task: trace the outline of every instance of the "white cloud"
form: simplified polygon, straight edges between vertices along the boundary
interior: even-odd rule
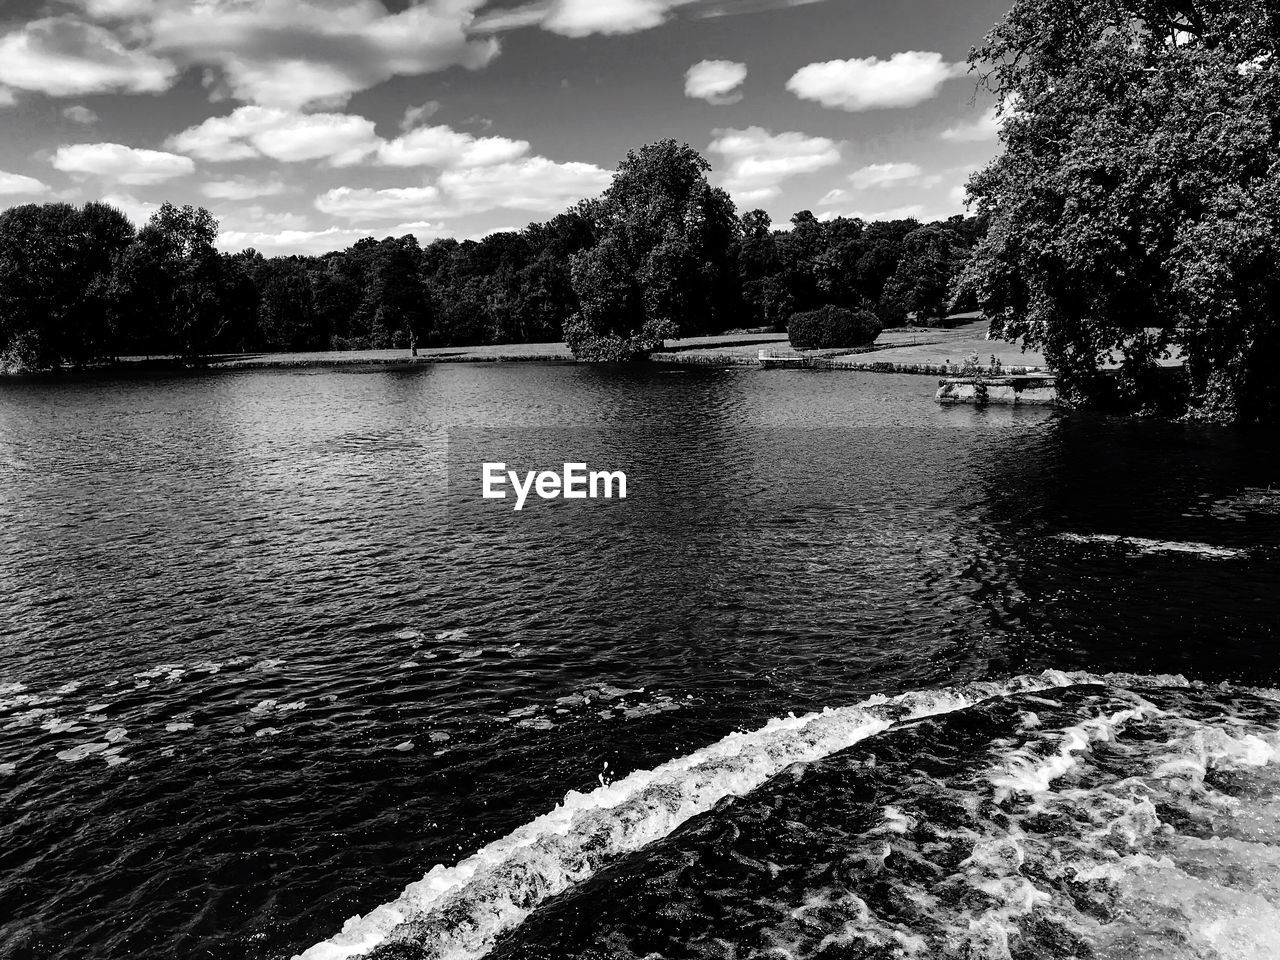
[[[225,180],[205,182],[200,188],[203,195],[211,199],[236,201],[283,194],[289,189],[281,179],[274,179],[261,181],[243,177]]]
[[[118,20],[144,16],[153,12],[156,7],[156,0],[73,0],[90,17],[101,20]]]
[[[743,97],[739,89],[746,79],[748,72],[746,64],[723,60],[703,60],[689,68],[685,76],[685,95],[690,98],[703,99],[713,104],[723,105],[739,102]]]
[[[826,206],[845,202],[850,196],[847,190],[837,188],[828,191],[819,201],[819,205]]]
[[[400,127],[403,132],[407,132],[433,116],[440,110],[442,104],[438,101],[432,100],[420,105],[406,108]]]
[[[17,104],[17,99],[13,91],[4,86],[0,86],[0,108],[11,107]]]
[[[165,152],[134,148],[115,143],[93,143],[62,146],[56,151],[52,163],[56,169],[67,173],[98,176],[126,185],[150,185],[193,173],[196,165],[190,158]]]
[[[209,161],[234,161],[265,157],[283,162],[296,162],[324,159],[336,167],[357,164],[376,151],[383,141],[375,133],[373,121],[355,115],[334,113],[299,114],[288,110],[255,106],[241,106],[227,116],[211,118],[170,138],[167,143],[169,148]]]
[[[612,173],[593,164],[577,162],[560,163],[536,155],[516,162],[476,168],[448,170],[439,177],[439,184],[448,194],[471,210],[516,209],[548,213],[558,213],[579,200],[599,194],[610,184]]]
[[[98,117],[96,113],[90,109],[82,105],[77,104],[64,108],[62,112],[63,117],[73,122],[84,125],[90,125],[94,124],[98,121]]]
[[[394,166],[468,167],[509,162],[525,155],[530,149],[530,143],[499,137],[487,137],[477,138],[468,133],[455,131],[446,126],[429,126],[412,130],[393,140],[382,144],[378,151],[378,159],[383,165]]]
[[[965,206],[967,195],[967,189],[965,185],[961,184],[954,187],[948,192],[948,198],[955,206],[960,207]]]
[[[672,9],[692,0],[553,0],[542,22],[544,29],[567,36],[578,37],[594,34],[626,34],[650,29],[659,26],[667,20]]]
[[[242,105],[229,115],[209,119],[168,139],[169,148],[209,161],[237,161],[264,157],[283,162],[322,160],[339,167],[370,161],[389,166],[465,167],[504,163],[527,154],[529,143],[501,137],[478,137],[443,126],[420,127],[387,142],[376,134],[374,122],[352,114],[336,113],[301,114],[286,109]]]
[[[483,0],[442,0],[413,4],[398,13],[390,13],[379,0],[270,0],[266,2],[211,0],[193,4],[185,0],[158,0],[156,13],[148,20],[155,49],[185,63],[220,66],[227,86],[237,99],[265,106],[299,108],[310,105],[343,103],[354,92],[371,88],[395,76],[419,75],[461,66],[474,69],[486,65],[499,51],[496,39],[475,39],[467,33]]]
[[[391,188],[362,188],[340,187],[332,189],[317,197],[315,207],[323,213],[351,220],[373,220],[415,218],[424,220],[449,215],[450,205],[443,197],[439,188],[433,185],[417,187]]]
[[[580,163],[559,163],[543,157],[530,157],[518,161],[489,166],[444,170],[433,184],[413,187],[377,188],[338,187],[317,197],[316,206],[321,212],[346,219],[366,221],[388,219],[432,220],[505,209],[557,214],[581,199],[598,194],[609,184],[612,174],[592,164]]]
[[[857,210],[845,213],[828,212],[819,215],[818,219],[825,222],[842,217],[853,219],[860,219],[867,222],[912,219],[926,221],[926,208],[920,204],[913,204],[875,212],[869,212]]]
[[[722,185],[733,194],[737,202],[747,204],[761,202],[779,194],[778,184],[788,178],[817,171],[838,164],[841,159],[841,144],[825,137],[813,137],[797,132],[775,133],[754,125],[745,129],[724,129],[713,131],[715,137],[707,150],[721,155],[728,164],[722,178]]]
[[[921,167],[914,163],[885,163],[868,165],[850,174],[849,179],[855,189],[862,190],[900,186],[914,186],[926,188],[938,185],[942,178],[936,175],[925,175]]]
[[[940,135],[941,139],[953,142],[983,142],[997,139],[1002,125],[1002,120],[998,113],[998,108],[992,105],[977,119],[961,122],[944,130]]]
[[[535,26],[566,36],[581,37],[594,34],[613,35],[633,33],[654,28],[668,21],[674,9],[699,2],[699,0],[534,0],[523,5],[484,12],[473,24],[475,32],[492,33]]]
[[[13,196],[38,196],[49,192],[50,188],[40,180],[24,175],[0,171],[0,196],[6,197]]]
[[[129,194],[111,194],[101,198],[103,202],[119,209],[137,226],[144,226],[159,208],[159,203],[143,201]]]
[[[425,243],[444,235],[440,225],[427,222],[407,222],[377,229],[333,227],[321,230],[289,229],[276,231],[264,230],[224,230],[219,233],[218,246],[226,252],[237,252],[252,248],[267,256],[298,254],[318,255],[347,248],[362,239],[371,237],[376,239],[413,235],[421,242]]]
[[[876,57],[811,63],[797,71],[787,83],[787,89],[800,98],[815,101],[826,107],[856,112],[885,108],[913,106],[934,97],[947,79],[960,75],[966,70],[964,64],[948,64],[939,53],[910,51],[896,54],[884,61]]]
[[[54,17],[32,21],[0,38],[0,82],[15,88],[41,92],[58,97],[107,92],[156,93],[168,89],[176,79],[177,71],[171,63],[146,51],[126,48],[114,34],[99,25],[81,22],[70,17]]]

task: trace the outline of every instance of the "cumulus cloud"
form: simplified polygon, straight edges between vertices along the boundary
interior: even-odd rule
[[[371,228],[353,228],[333,226],[325,229],[241,230],[221,230],[217,245],[226,252],[237,252],[251,248],[267,255],[311,254],[316,255],[347,248],[364,238],[402,237],[411,234],[424,243],[446,235],[441,225],[429,222],[404,222],[389,227]]]
[[[746,64],[723,60],[703,60],[689,68],[685,76],[685,95],[690,98],[703,99],[713,104],[722,105],[736,103],[742,99],[742,94],[739,89],[747,77],[748,71]]]
[[[660,25],[667,20],[672,9],[690,2],[690,0],[554,0],[542,22],[545,29],[568,36],[579,37],[594,34],[623,34],[647,30]]]
[[[448,170],[441,175],[439,184],[453,197],[472,210],[502,209],[516,209],[556,214],[580,199],[598,194],[607,188],[612,178],[612,173],[593,164],[578,162],[559,163],[538,155],[516,162],[484,167]]]
[[[441,106],[440,101],[432,100],[423,104],[406,108],[400,127],[403,132],[407,132],[433,116],[440,110]]]
[[[895,54],[884,61],[876,57],[811,63],[797,71],[787,83],[787,89],[800,98],[817,102],[829,108],[858,112],[876,109],[913,106],[935,97],[945,80],[964,74],[966,66],[948,63],[936,52],[909,51]]]
[[[535,26],[566,36],[579,37],[596,34],[611,35],[632,33],[654,28],[668,21],[674,9],[699,2],[699,0],[535,0],[519,6],[487,12],[477,19],[474,25],[474,30],[490,33]]]
[[[211,118],[168,139],[168,148],[211,162],[232,161],[268,158],[282,162],[323,161],[340,168],[368,161],[395,167],[424,166],[438,168],[481,166],[508,162],[524,156],[531,147],[526,141],[497,137],[479,137],[444,126],[419,127],[388,141],[377,135],[373,121],[356,115],[341,113],[299,113],[289,110],[248,105],[240,107],[227,116]]]
[[[849,179],[855,189],[862,190],[903,186],[931,187],[941,183],[941,177],[936,175],[925,175],[921,167],[914,163],[883,163],[865,166],[849,175]]]
[[[40,92],[59,97],[108,92],[157,93],[168,89],[176,79],[177,71],[173,64],[144,50],[127,48],[112,32],[97,24],[85,23],[67,15],[32,21],[0,38],[0,82],[14,88]]]
[[[757,125],[743,129],[724,129],[713,131],[715,138],[709,146],[709,151],[721,155],[728,164],[721,182],[740,203],[754,203],[770,199],[779,193],[778,183],[788,178],[817,171],[838,164],[841,159],[841,144],[827,138],[810,136],[796,132],[774,133]]]
[[[272,0],[248,4],[242,0],[205,0],[199,4],[180,0],[157,0],[156,12],[148,20],[153,49],[184,63],[218,66],[233,97],[263,106],[295,108],[344,102],[351,94],[375,86],[395,76],[421,75],[457,66],[476,69],[488,63],[499,52],[496,40],[468,35],[476,11],[486,0],[442,0],[413,4],[393,14],[378,0]]]
[[[1002,122],[997,106],[992,105],[981,116],[973,120],[960,122],[942,131],[940,135],[941,139],[953,142],[981,142],[997,140]]]
[[[98,117],[96,113],[90,109],[79,104],[66,107],[62,111],[63,117],[73,122],[84,125],[90,125],[94,124],[98,121]]]
[[[384,143],[378,148],[377,158],[380,163],[391,166],[472,167],[508,162],[523,156],[530,150],[530,144],[526,141],[495,137],[475,137],[470,134],[453,130],[446,126],[429,126],[411,130],[393,140]]]
[[[818,219],[825,222],[842,217],[853,219],[858,219],[869,222],[914,219],[922,221],[929,219],[926,214],[926,208],[920,204],[912,204],[894,208],[872,212],[857,210],[844,213],[829,212],[819,215]]]
[[[166,144],[170,149],[212,162],[268,158],[283,162],[297,162],[323,159],[335,166],[349,166],[360,162],[375,152],[383,142],[377,135],[372,121],[355,115],[335,113],[300,114],[286,109],[243,105],[226,116],[211,118],[170,138]]]
[[[245,177],[239,177],[225,180],[210,181],[201,185],[201,193],[210,199],[239,201],[283,194],[289,189],[281,179],[257,180]]]
[[[140,227],[146,224],[154,213],[160,208],[158,203],[140,200],[131,194],[110,194],[101,198],[103,202],[108,204],[122,211],[135,225]]]
[[[40,180],[24,175],[0,171],[0,197],[23,196],[39,196],[49,192],[50,188]]]
[[[99,176],[125,185],[151,185],[190,174],[196,169],[191,158],[160,151],[133,148],[117,143],[93,143],[88,144],[64,145],[56,151],[52,163],[55,168],[66,173]]]
[[[435,220],[502,209],[520,210],[535,213],[558,213],[582,198],[600,193],[610,183],[611,173],[592,164],[555,162],[544,157],[532,157],[512,162],[480,167],[447,169],[431,184],[413,187],[377,188],[338,187],[317,197],[316,206],[321,212],[346,219],[367,221],[389,219]]]

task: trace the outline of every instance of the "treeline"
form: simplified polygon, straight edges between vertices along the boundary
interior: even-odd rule
[[[707,163],[689,147],[666,141],[629,154],[609,191],[543,223],[473,241],[439,240],[422,247],[413,237],[362,240],[346,250],[318,256],[264,257],[253,250],[230,255],[216,250],[218,225],[206,209],[165,205],[138,231],[121,211],[102,203],[25,205],[0,212],[0,362],[11,368],[43,368],[143,355],[197,356],[225,352],[427,347],[567,340],[583,358],[625,359],[644,354],[669,337],[719,333],[730,328],[785,327],[791,315],[828,304],[875,311],[885,325],[935,322],[946,315],[948,290],[982,232],[977,220],[961,218],[923,225],[912,219],[872,224],[849,218],[820,222],[808,210],[793,217],[790,230],[775,230],[762,210],[738,216],[727,194],[707,184]]]

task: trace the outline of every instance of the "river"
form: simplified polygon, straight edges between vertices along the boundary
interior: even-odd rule
[[[1275,794],[1280,708],[1266,689],[1280,684],[1280,448],[1273,433],[1031,410],[939,408],[929,378],[841,372],[589,367],[563,364],[446,364],[405,370],[264,370],[164,378],[78,378],[0,383],[0,955],[7,958],[564,957],[1263,957],[1280,950],[1280,819]],[[628,474],[626,500],[483,500],[481,465],[499,461],[522,470],[560,468],[567,460]]]

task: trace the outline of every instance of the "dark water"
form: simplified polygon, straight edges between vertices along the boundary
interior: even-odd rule
[[[336,934],[346,919],[392,902],[437,863],[445,868],[373,924],[384,956],[634,957],[1057,956],[1131,956],[1144,884],[1204,903],[1205,891],[1170,881],[1160,869],[1246,893],[1264,930],[1277,895],[1271,832],[1214,826],[1252,851],[1195,873],[1190,852],[1220,808],[1262,810],[1277,715],[1251,688],[1279,685],[1280,453],[1274,434],[1019,411],[937,408],[929,379],[871,374],[445,365],[405,372],[251,372],[167,380],[0,384],[0,956],[18,958],[290,957]],[[629,473],[627,501],[533,502],[522,512],[480,497],[479,464],[490,459],[527,469],[576,460]],[[1050,678],[1029,691],[1009,679],[1047,669],[1166,674],[1233,684],[1231,693],[1179,689],[1166,682]],[[1033,767],[1095,718],[1111,732],[1069,752],[1069,771],[1002,789],[999,769]],[[851,706],[869,698],[976,682],[993,683],[954,700],[929,696],[888,719]],[[1095,841],[1132,817],[1138,781],[1167,830],[1124,827],[1127,846]],[[1104,894],[1045,873],[1068,846]],[[1273,957],[1244,931],[1214,955]],[[777,718],[848,707],[816,725]],[[537,821],[574,791],[557,821]],[[1020,884],[1055,898],[1049,910]]]

